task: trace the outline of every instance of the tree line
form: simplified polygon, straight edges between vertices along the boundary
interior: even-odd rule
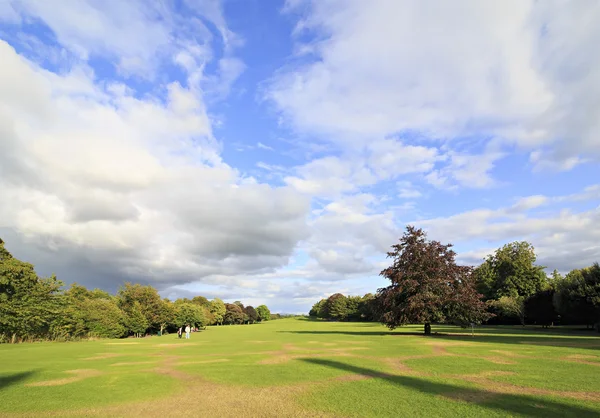
[[[42,278],[37,275],[32,264],[18,260],[5,249],[4,243],[0,238],[0,342],[13,342],[37,340],[69,340],[94,337],[101,338],[119,338],[129,336],[137,336],[174,330],[183,325],[201,328],[210,325],[250,324],[279,318],[279,314],[271,314],[267,305],[245,306],[239,301],[228,304],[217,298],[210,300],[202,296],[178,299],[174,301],[161,297],[155,287],[127,283],[114,295],[99,289],[91,290],[75,282],[66,290],[63,283],[54,276]]]
[[[512,324],[550,326],[554,324],[585,325],[589,328],[594,327],[600,332],[600,266],[596,263],[589,267],[574,270],[563,276],[555,270],[550,277],[544,271],[546,267],[537,265],[534,247],[530,243],[523,241],[506,244],[484,259],[483,263],[476,267],[457,265],[452,245],[428,240],[423,230],[409,226],[398,244],[394,245],[387,256],[393,259],[393,263],[380,274],[391,281],[390,286],[378,290],[376,295],[347,296],[337,293],[316,303],[309,312],[309,316],[333,320],[348,320],[379,321],[392,328],[409,323],[424,323],[426,333],[430,333],[432,323],[448,323],[466,326],[471,323],[502,324]]]

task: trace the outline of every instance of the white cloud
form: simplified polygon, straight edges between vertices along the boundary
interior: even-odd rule
[[[516,144],[522,149],[533,151],[532,162],[539,167],[553,166],[568,169],[587,159],[600,157],[599,123],[600,119],[600,58],[593,52],[600,41],[600,28],[594,24],[600,17],[600,3],[592,1],[581,1],[576,4],[517,0],[491,3],[470,0],[432,5],[421,1],[376,0],[368,2],[357,0],[307,0],[287,3],[286,11],[306,11],[295,30],[297,34],[314,33],[318,40],[307,45],[314,59],[311,63],[286,67],[273,79],[267,94],[290,123],[299,130],[315,133],[339,143],[369,143],[371,139],[405,131],[416,132],[425,138],[444,140],[467,136],[493,137],[505,144]],[[487,154],[484,162],[472,152],[454,153],[452,175],[459,184],[485,188],[494,183],[486,172],[500,156]],[[430,182],[439,185],[447,183],[448,173],[437,172],[430,175]]]
[[[595,227],[600,221],[600,206],[590,210],[577,211],[565,209],[552,209],[536,215],[527,212],[542,205],[564,201],[565,196],[550,197],[542,196],[529,196],[518,200],[513,206],[499,209],[475,209],[449,216],[416,221],[415,224],[421,226],[427,230],[431,238],[444,242],[450,242],[465,246],[478,246],[480,250],[471,250],[463,254],[459,253],[461,259],[468,262],[480,257],[486,250],[481,250],[481,242],[495,243],[499,246],[509,241],[524,240],[532,242],[539,256],[540,263],[551,269],[557,268],[562,271],[584,267],[600,260],[600,248],[597,244],[600,237],[600,230]]]
[[[274,150],[273,148],[260,142],[258,142],[256,146],[261,149],[272,151]]]
[[[139,99],[127,94],[127,89],[107,88],[94,84],[93,75],[77,68],[65,75],[53,74],[18,56],[7,43],[0,41],[0,159],[0,187],[4,193],[0,209],[0,228],[15,231],[31,245],[39,245],[49,250],[60,249],[62,258],[78,265],[90,259],[96,271],[103,270],[104,287],[109,287],[127,278],[156,282],[159,287],[171,283],[199,280],[214,274],[236,274],[269,271],[286,264],[298,241],[307,236],[306,217],[309,209],[308,200],[289,187],[275,188],[240,176],[238,172],[221,161],[219,144],[215,141],[201,96],[175,83],[169,84],[165,103],[151,97]],[[83,274],[77,281],[86,281],[86,273],[75,265],[68,275]]]

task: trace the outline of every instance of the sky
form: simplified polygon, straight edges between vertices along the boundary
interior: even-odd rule
[[[0,0],[0,236],[14,255],[35,265],[38,273],[115,292],[126,281],[151,284],[169,299],[199,295],[256,305],[265,303],[275,312],[306,312],[314,302],[335,292],[360,296],[388,284],[378,273],[390,263],[385,252],[399,240],[407,224],[426,229],[429,238],[453,244],[459,263],[476,265],[499,246],[523,239],[533,243],[541,265],[564,272],[600,261],[600,33],[600,2],[583,0],[575,2],[514,0],[501,2],[405,0],[75,0],[60,3],[37,0]]]

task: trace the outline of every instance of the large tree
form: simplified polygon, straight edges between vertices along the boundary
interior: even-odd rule
[[[4,243],[0,238],[0,333],[10,337],[13,341],[29,337],[44,337],[48,334],[53,321],[58,317],[62,315],[65,307],[65,299],[60,290],[62,283],[54,276],[47,278],[40,278],[36,273],[33,265],[14,258],[4,247]]]
[[[223,319],[226,312],[226,308],[224,303],[221,299],[217,298],[215,298],[210,302],[210,306],[209,309],[214,319],[215,323],[219,324],[223,324]]]
[[[471,278],[472,267],[456,265],[455,252],[451,250],[452,244],[444,245],[437,241],[428,241],[425,231],[409,225],[399,243],[392,246],[392,251],[388,252],[388,257],[393,259],[392,265],[382,271],[381,275],[390,280],[391,286],[377,290],[382,322],[392,329],[408,323],[424,323],[425,334],[431,334],[431,323],[444,321],[479,322],[486,318],[485,305],[474,288]]]
[[[126,284],[118,291],[119,305],[123,311],[129,314],[136,301],[139,305],[139,309],[146,320],[147,326],[149,328],[162,331],[165,325],[171,322],[173,318],[173,312],[166,307],[157,290],[151,286],[146,286],[139,284],[124,283]]]
[[[347,299],[344,295],[339,293],[335,293],[328,298],[325,307],[327,316],[329,319],[342,320],[347,319],[349,312],[348,307],[348,303]]]
[[[222,321],[226,324],[242,324],[245,320],[245,315],[241,307],[237,304],[233,304],[225,303],[226,311]]]
[[[259,305],[256,309],[258,316],[258,320],[259,322],[263,321],[267,321],[271,319],[271,314],[269,308],[265,305]]]
[[[244,308],[244,311],[248,318],[248,322],[251,323],[255,323],[258,319],[258,314],[254,307],[249,305]]]
[[[180,302],[175,304],[175,321],[178,326],[183,326],[190,325],[194,327],[204,327],[207,323],[207,319],[204,312],[203,308],[197,304],[189,302]]]
[[[536,256],[534,248],[530,243],[522,241],[507,244],[495,251],[494,255],[489,255],[481,266],[474,270],[474,274],[476,278],[478,291],[484,295],[486,300],[495,299],[500,299],[501,297],[520,298],[526,299],[538,292],[548,288],[548,280],[544,271],[545,267],[536,265]]]
[[[560,281],[556,285],[556,291],[554,297],[554,303],[561,318],[570,323],[583,324],[590,326],[595,325],[600,333],[600,267],[596,262],[593,266],[581,269],[577,269],[570,272]]]

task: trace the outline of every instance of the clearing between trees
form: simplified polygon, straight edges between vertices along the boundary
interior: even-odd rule
[[[600,412],[600,339],[595,333],[557,328],[549,329],[513,327],[478,327],[473,336],[460,327],[434,326],[432,337],[415,335],[423,326],[405,326],[391,332],[380,324],[337,322],[303,319],[285,319],[242,327],[229,326],[211,327],[206,331],[193,333],[190,340],[179,339],[173,334],[130,341],[101,340],[66,343],[37,343],[0,346],[0,417],[114,416],[218,416],[297,417],[432,416],[598,416]]]

